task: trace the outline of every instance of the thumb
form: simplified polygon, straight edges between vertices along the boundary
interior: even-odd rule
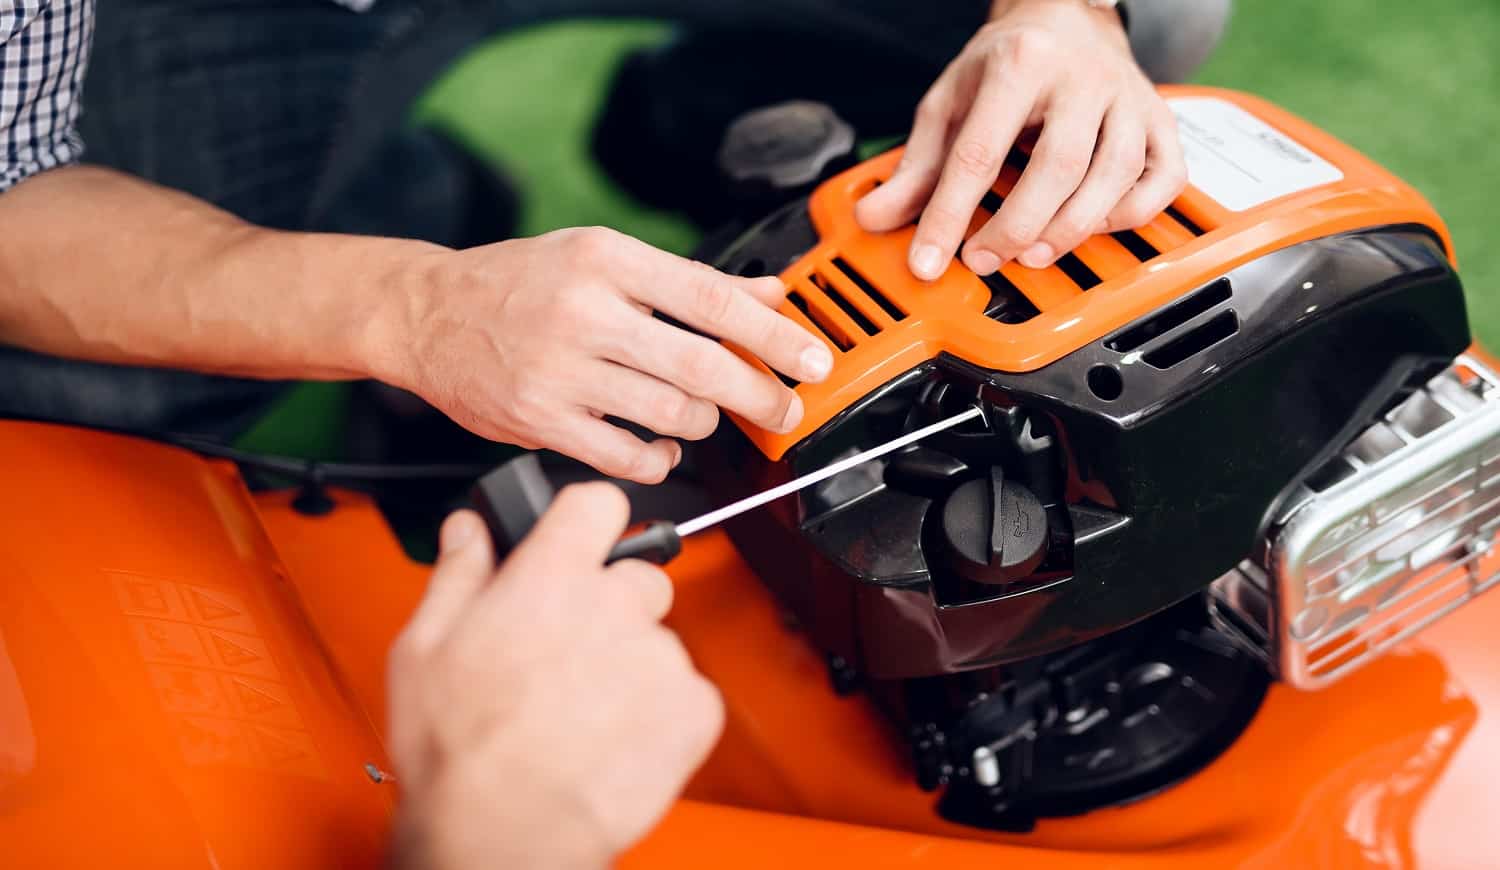
[[[463,510],[453,514],[445,522],[440,533],[440,553],[425,594],[407,629],[410,638],[420,646],[428,646],[447,634],[466,610],[473,599],[489,582],[495,571],[492,543],[488,531],[480,517],[473,511]]]
[[[506,562],[501,573],[508,581],[514,576],[517,582],[527,582],[529,578],[546,578],[550,583],[561,577],[592,577],[602,572],[607,555],[618,541],[629,520],[629,502],[623,491],[612,483],[597,481],[564,487],[556,496],[551,506]]]

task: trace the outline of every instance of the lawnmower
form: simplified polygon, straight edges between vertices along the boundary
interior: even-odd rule
[[[734,275],[780,274],[790,290],[783,312],[826,341],[837,361],[825,383],[795,384],[806,419],[785,435],[729,418],[694,457],[707,499],[722,503],[814,476],[817,482],[685,538],[667,568],[678,588],[670,624],[724,696],[729,715],[723,740],[667,819],[624,863],[639,867],[1294,866],[1474,866],[1490,853],[1482,822],[1500,766],[1490,719],[1500,687],[1487,650],[1500,599],[1479,597],[1500,577],[1500,368],[1472,343],[1450,238],[1440,218],[1414,190],[1330,135],[1255,97],[1216,89],[1170,86],[1192,184],[1166,211],[1136,230],[1095,236],[1045,270],[1010,264],[983,278],[956,262],[936,282],[919,282],[905,267],[913,229],[870,235],[853,222],[853,203],[892,174],[900,148],[856,162],[854,132],[824,107],[794,102],[749,114],[728,130],[720,159],[749,220],[710,239],[699,257]],[[372,497],[330,484],[338,469],[312,465],[298,489],[250,488],[254,458],[200,444],[17,420],[0,424],[0,548],[0,833],[9,866],[308,867],[378,865],[399,791],[383,747],[384,653],[421,596],[427,568],[406,556]],[[974,217],[974,230],[998,208],[1025,166],[1021,146]]]

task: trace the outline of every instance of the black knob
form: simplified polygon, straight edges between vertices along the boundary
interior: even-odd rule
[[[992,467],[987,476],[967,481],[956,488],[942,505],[940,540],[950,566],[961,576],[979,583],[1002,584],[1022,579],[1034,572],[1047,553],[1048,524],[1045,510],[1035,494],[1018,482],[1006,480],[1000,467]]]
[[[856,138],[854,129],[825,104],[808,101],[791,101],[752,111],[736,119],[727,130],[718,155],[719,167],[739,195],[751,198],[804,191],[853,163]]]
[[[934,498],[940,497],[952,489],[954,482],[968,471],[969,467],[957,458],[945,453],[921,447],[915,447],[895,455],[883,469],[883,481],[887,486],[902,492]]]

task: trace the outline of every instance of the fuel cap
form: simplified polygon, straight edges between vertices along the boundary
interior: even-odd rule
[[[741,193],[752,194],[799,191],[812,186],[853,163],[856,138],[854,129],[825,104],[812,101],[790,101],[755,110],[740,116],[727,129],[718,154],[718,164],[725,176]]]

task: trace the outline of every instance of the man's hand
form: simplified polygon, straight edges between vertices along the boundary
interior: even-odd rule
[[[419,260],[417,290],[398,310],[397,344],[403,348],[397,370],[384,378],[423,397],[483,437],[564,452],[612,476],[650,483],[661,481],[681,457],[681,448],[670,438],[701,439],[714,431],[721,406],[773,431],[788,431],[799,423],[804,412],[799,398],[776,378],[756,368],[713,339],[725,339],[751,352],[774,368],[803,382],[822,381],[832,367],[832,355],[824,343],[775,310],[786,291],[777,277],[741,279],[664,252],[611,230],[584,227],[458,252],[440,252]],[[648,444],[600,418],[608,415],[631,421],[669,438]],[[657,310],[711,337],[699,336],[651,316]]]
[[[497,572],[486,532],[478,516],[464,511],[451,517],[442,531],[442,552],[423,602],[392,648],[389,665],[389,744],[403,794],[394,847],[395,866],[430,868],[506,867],[601,868],[650,830],[710,751],[722,727],[724,709],[715,688],[696,672],[679,640],[658,622],[670,608],[673,586],[660,570],[637,560],[601,567],[628,520],[627,501],[615,486],[597,483],[565,488],[528,538]]]
[[[891,180],[861,200],[855,216],[868,231],[894,230],[921,215],[908,262],[918,278],[934,280],[947,269],[984,194],[994,185],[1008,152],[1024,129],[1041,127],[1029,164],[999,211],[964,245],[963,260],[976,274],[988,275],[1012,258],[1031,268],[1044,268],[1094,234],[1140,226],[1168,205],[1186,183],[1186,173],[1172,113],[1134,61],[1116,11],[1088,8],[1081,0],[998,0],[991,20],[947,68],[922,101],[902,161]]]

